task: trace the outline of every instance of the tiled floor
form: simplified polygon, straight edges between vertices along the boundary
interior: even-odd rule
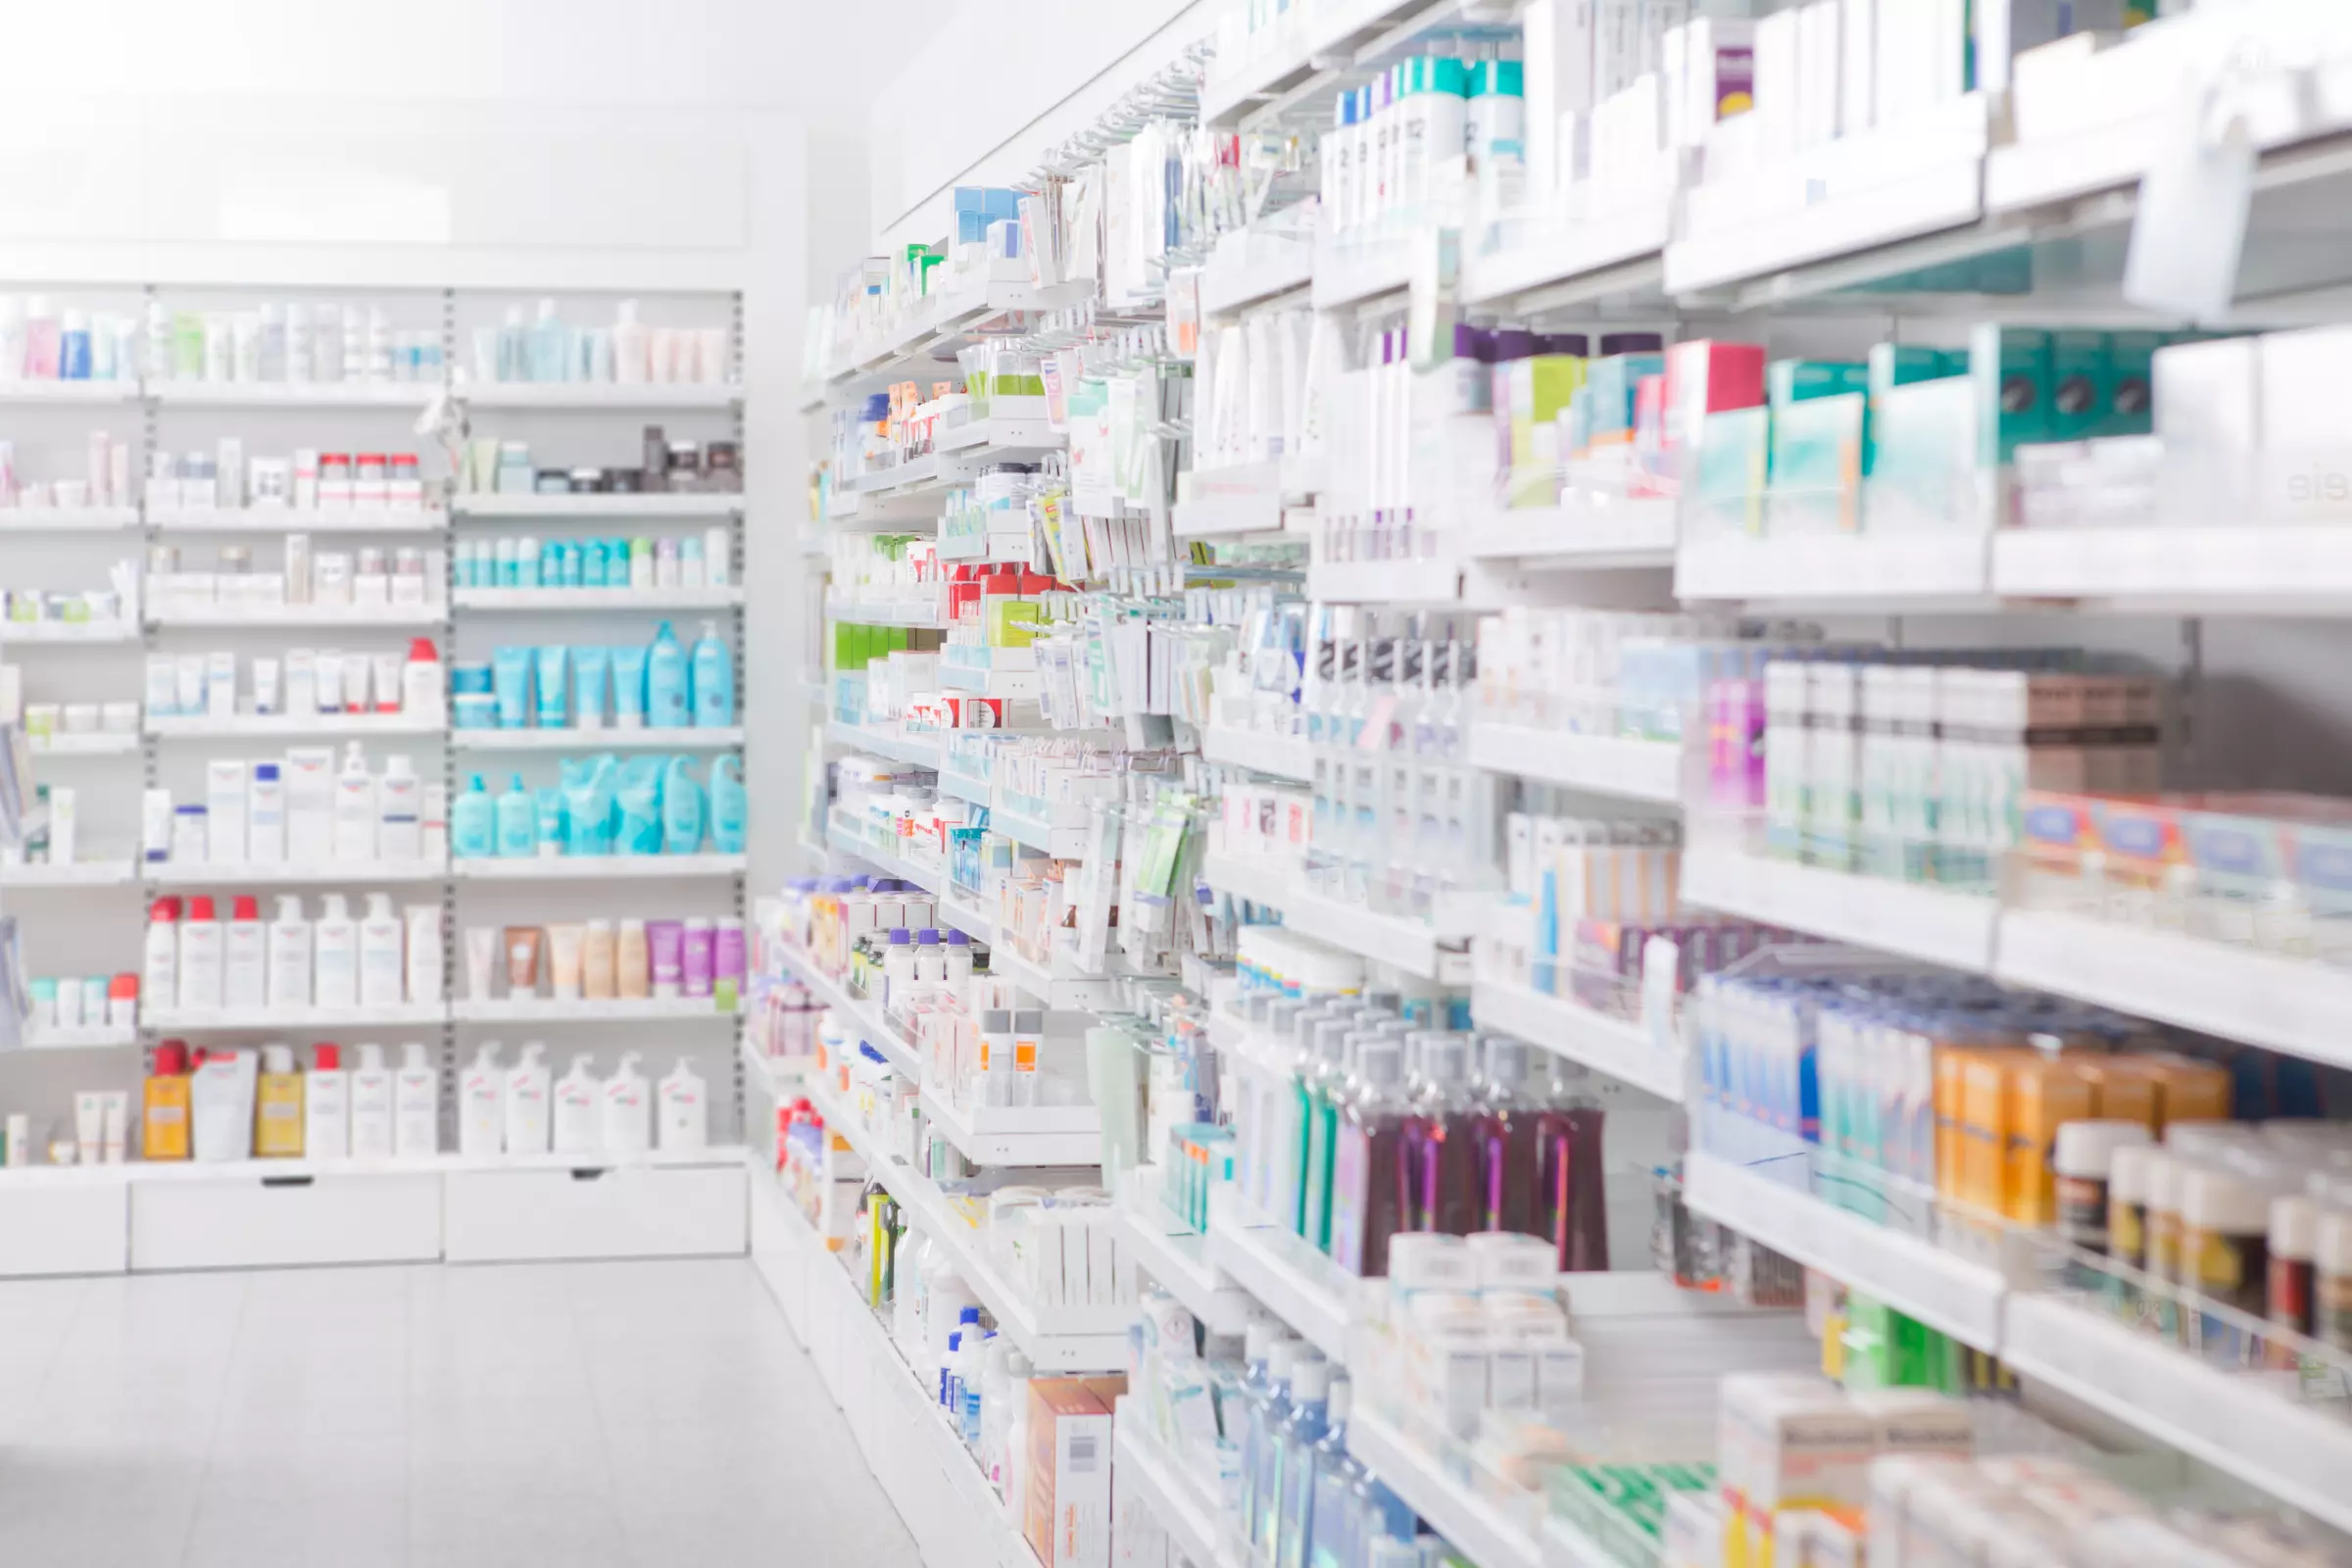
[[[697,1568],[788,1562],[798,1568],[916,1568],[917,1554],[807,1358],[747,1262],[703,1262],[350,1269],[75,1280],[0,1285],[0,1564],[74,1561],[122,1568],[433,1565]]]

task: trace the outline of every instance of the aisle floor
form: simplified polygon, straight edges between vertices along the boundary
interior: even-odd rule
[[[73,1280],[0,1285],[0,1563],[78,1561],[123,1568],[545,1564],[576,1568],[679,1568],[787,1562],[806,1568],[915,1568],[918,1556],[808,1360],[747,1261],[349,1269]]]

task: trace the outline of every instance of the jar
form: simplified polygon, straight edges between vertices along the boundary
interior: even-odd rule
[[[602,487],[602,469],[590,466],[571,468],[568,478],[569,492],[576,494],[596,494]]]

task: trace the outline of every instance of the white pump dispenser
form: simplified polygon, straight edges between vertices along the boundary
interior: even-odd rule
[[[659,1146],[663,1152],[687,1152],[707,1149],[709,1142],[708,1100],[707,1085],[682,1056],[659,1084]]]
[[[359,1004],[359,934],[356,922],[351,918],[345,897],[338,893],[323,894],[321,914],[312,929],[316,959],[315,1004],[320,1009],[353,1009]]]
[[[381,1045],[365,1042],[359,1046],[360,1066],[350,1072],[350,1150],[355,1159],[386,1159],[394,1153],[394,1076],[386,1067]]]
[[[431,1156],[439,1152],[439,1108],[436,1076],[422,1043],[410,1042],[403,1045],[403,1060],[394,1080],[395,1152],[401,1158]]]
[[[304,915],[303,899],[298,895],[286,894],[277,897],[277,913],[268,930],[268,1004],[273,1008],[304,1008],[311,1005],[313,978],[313,928]]]
[[[546,1044],[535,1041],[524,1044],[519,1062],[507,1074],[505,1102],[505,1147],[509,1153],[543,1153],[550,1150],[550,1110],[551,1073],[545,1061]]]
[[[508,1075],[497,1060],[499,1042],[490,1041],[482,1043],[472,1063],[461,1075],[459,1086],[460,1152],[468,1157],[494,1156],[501,1152],[505,1130],[505,1097]]]
[[[650,1150],[652,1111],[648,1081],[639,1069],[642,1058],[638,1052],[624,1053],[613,1074],[603,1087],[603,1145],[607,1153],[637,1153]]]
[[[601,1085],[591,1070],[592,1057],[584,1054],[575,1055],[569,1069],[554,1088],[554,1151],[559,1153],[594,1153],[601,1148]]]
[[[354,741],[347,748],[343,765],[333,784],[334,858],[341,862],[369,861],[378,858],[378,801],[376,778],[368,770],[362,744]]]
[[[377,892],[367,895],[367,912],[359,927],[359,1001],[365,1006],[398,1005],[405,1000],[404,929],[387,893]]]

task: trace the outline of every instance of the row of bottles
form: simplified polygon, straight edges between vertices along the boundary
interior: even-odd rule
[[[1352,1401],[1349,1380],[1303,1342],[1261,1320],[1249,1326],[1245,1347],[1238,1535],[1247,1545],[1249,1562],[1261,1568],[1410,1563],[1416,1532],[1415,1514],[1347,1450],[1346,1428]]]
[[[293,1049],[278,1043],[251,1051],[190,1051],[184,1041],[161,1042],[143,1094],[141,1152],[146,1160],[224,1161],[248,1158],[390,1159],[426,1157],[441,1152],[440,1079],[423,1044],[407,1042],[394,1069],[377,1043],[358,1045],[359,1066],[346,1069],[340,1045],[317,1044],[309,1070],[299,1070]],[[683,1058],[655,1086],[640,1072],[641,1054],[625,1053],[611,1077],[598,1078],[587,1054],[577,1055],[564,1078],[552,1081],[544,1042],[528,1042],[512,1069],[500,1066],[498,1042],[485,1042],[459,1081],[459,1150],[467,1157],[537,1153],[643,1153],[655,1148],[656,1106],[662,1152],[688,1152],[709,1147],[707,1085]]]
[[[1494,886],[1499,783],[1495,774],[1467,765],[1470,690],[1476,679],[1474,644],[1445,635],[1383,634],[1374,613],[1334,606],[1317,606],[1310,630],[1310,658],[1300,696],[1301,716],[1312,755],[1313,814],[1306,869],[1309,884],[1319,892],[1385,912],[1428,918],[1439,895]]]
[[[224,922],[210,896],[159,898],[152,906],[144,953],[141,993],[153,1007],[206,1010],[223,1008],[344,1008],[436,1002],[443,996],[443,918],[440,905],[414,905],[397,913],[387,893],[367,894],[365,913],[355,919],[343,894],[324,894],[317,921],[307,918],[301,896],[280,895],[274,920],[263,922],[257,898],[237,895]]]
[[[1246,1200],[1361,1276],[1384,1276],[1391,1237],[1415,1230],[1459,1235],[1497,1231],[1540,1236],[1554,1246],[1562,1272],[1607,1267],[1601,1111],[1582,1091],[1582,1069],[1552,1057],[1549,1081],[1535,1078],[1529,1047],[1515,1040],[1430,1029],[1384,1007],[1352,998],[1273,1000],[1252,1009],[1260,1052],[1243,1075],[1239,1182]]]

